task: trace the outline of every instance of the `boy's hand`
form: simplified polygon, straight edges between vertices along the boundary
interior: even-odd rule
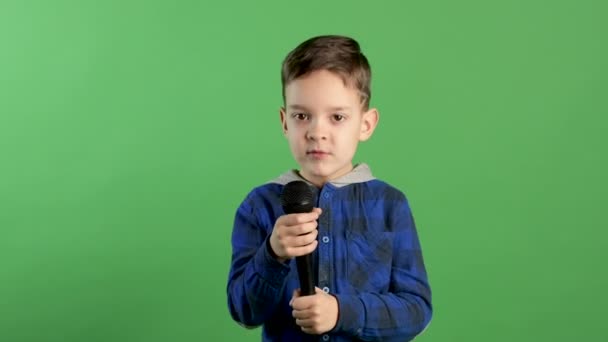
[[[314,208],[312,212],[308,213],[289,214],[279,217],[275,223],[270,239],[270,245],[274,253],[279,259],[279,261],[283,262],[291,258],[308,254],[314,251],[318,243],[316,239],[318,234],[317,227],[317,220],[322,211],[320,208]]]
[[[290,302],[291,307],[293,308],[292,315],[295,319],[296,324],[301,327],[302,331],[309,334],[323,334],[333,329],[337,323],[339,309],[337,299],[333,296],[316,287],[314,295],[306,296],[299,296],[299,290],[294,291],[294,294]]]

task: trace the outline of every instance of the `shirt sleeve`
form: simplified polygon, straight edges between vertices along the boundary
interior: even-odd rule
[[[430,322],[432,314],[431,293],[423,260],[421,248],[414,221],[407,201],[403,198],[395,208],[388,211],[387,220],[394,232],[393,239],[393,256],[389,291],[385,293],[362,292],[357,294],[347,295],[335,294],[339,307],[339,318],[334,332],[345,333],[367,341],[381,340],[386,341],[409,341],[413,339],[425,329]]]
[[[232,236],[232,257],[227,289],[229,311],[233,319],[245,327],[252,328],[262,325],[275,311],[282,297],[285,280],[290,270],[289,266],[276,260],[271,255],[268,249],[267,241],[270,236],[266,228],[259,223],[255,213],[254,203],[250,194],[237,210],[234,222]]]

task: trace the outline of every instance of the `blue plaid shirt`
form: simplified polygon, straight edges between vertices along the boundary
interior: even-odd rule
[[[304,334],[295,323],[289,303],[294,289],[300,288],[294,259],[282,264],[270,255],[268,241],[277,218],[284,214],[279,200],[284,184],[293,180],[304,180],[293,170],[276,180],[253,189],[241,204],[236,213],[232,238],[232,259],[227,288],[229,311],[235,321],[249,328],[263,325],[262,336],[263,341],[354,341],[358,340],[409,341],[426,328],[432,317],[431,294],[415,224],[408,202],[403,193],[386,183],[374,178],[366,164],[360,164],[347,176],[327,184],[320,189],[314,187],[318,201],[317,206],[324,210],[318,221],[318,246],[313,255],[316,270],[315,284],[338,299],[339,311],[338,323],[333,330],[321,336]]]

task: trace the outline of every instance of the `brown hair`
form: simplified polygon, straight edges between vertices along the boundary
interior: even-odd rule
[[[353,86],[361,93],[361,102],[365,110],[368,109],[371,97],[371,68],[357,41],[349,37],[337,35],[324,35],[311,38],[303,42],[290,52],[283,61],[281,73],[283,100],[285,102],[285,89],[288,83],[302,76],[318,70],[327,70],[338,74],[347,86]]]

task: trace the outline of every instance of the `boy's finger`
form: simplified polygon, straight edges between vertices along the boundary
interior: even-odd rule
[[[308,213],[301,213],[291,214],[285,215],[285,224],[288,225],[295,225],[299,224],[306,223],[317,220],[320,214],[315,211]]]
[[[289,231],[291,235],[298,236],[306,235],[314,231],[318,226],[317,222],[316,221],[312,221],[312,222],[305,223],[293,226],[290,227]]]
[[[306,255],[311,253],[316,249],[318,245],[318,242],[319,241],[315,240],[308,244],[308,245],[296,247],[287,247],[285,251],[286,251],[286,255],[290,257],[296,257]]]

